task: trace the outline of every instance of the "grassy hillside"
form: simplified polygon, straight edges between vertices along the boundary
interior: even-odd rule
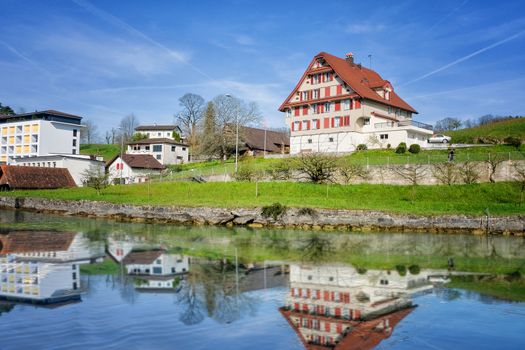
[[[358,209],[415,214],[468,214],[478,216],[483,215],[487,207],[492,215],[515,214],[523,214],[523,207],[519,207],[520,193],[516,183],[487,183],[471,185],[442,185],[422,186],[376,185],[363,184],[346,186],[338,185],[323,185],[304,183],[274,182],[258,183],[258,197],[255,197],[256,184],[244,182],[218,182],[212,183],[166,182],[159,183],[113,186],[106,189],[102,195],[98,195],[92,188],[81,188],[50,190],[19,190],[5,193],[2,195],[25,197],[38,197],[69,200],[90,200],[142,205],[208,206],[228,208],[266,206],[277,202],[292,207],[309,207],[343,209]]]
[[[81,144],[80,147],[80,153],[83,154],[95,155],[102,156],[106,162],[121,152],[119,145],[109,144]]]
[[[460,130],[447,132],[446,134],[452,136],[452,143],[484,143],[482,139],[493,139],[502,142],[507,137],[511,136],[520,138],[523,141],[525,141],[525,117],[515,118],[496,122],[471,128],[462,129]]]

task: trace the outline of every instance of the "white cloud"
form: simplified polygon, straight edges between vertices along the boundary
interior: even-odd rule
[[[241,45],[250,46],[255,44],[256,42],[254,38],[247,35],[242,34],[240,35],[235,35],[234,38],[236,43]]]
[[[386,27],[385,25],[381,24],[358,23],[353,23],[355,24],[350,24],[346,26],[345,30],[347,33],[354,34],[363,34],[377,32],[383,31]]]

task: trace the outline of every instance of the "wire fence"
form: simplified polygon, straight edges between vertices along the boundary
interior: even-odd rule
[[[356,164],[368,167],[403,165],[430,164],[436,164],[449,162],[449,155],[445,153],[441,154],[416,154],[384,156],[341,157],[337,160],[339,165],[350,164]],[[225,164],[206,167],[195,167],[194,169],[179,171],[168,170],[161,175],[151,175],[151,181],[185,181],[193,179],[208,179],[212,177],[214,181],[227,181],[233,177],[235,173],[235,163],[223,163]],[[479,152],[465,153],[461,152],[454,155],[453,161],[457,163],[472,162],[486,162],[490,160],[515,161],[525,161],[525,152],[507,152],[487,153]],[[263,177],[269,174],[276,162],[269,163],[261,162],[254,163],[246,162],[239,162],[238,169],[241,170],[245,167],[249,167],[251,170],[261,172]],[[284,162],[294,162],[294,157],[290,157],[282,160]]]

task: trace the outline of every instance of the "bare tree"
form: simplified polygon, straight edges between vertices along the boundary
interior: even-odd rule
[[[179,105],[183,108],[175,117],[176,122],[181,128],[186,135],[189,145],[193,147],[196,146],[198,138],[197,135],[197,128],[203,118],[205,107],[205,100],[199,95],[191,93],[187,93],[180,98],[179,99]]]
[[[303,154],[298,160],[297,168],[300,172],[302,178],[314,183],[328,183],[333,182],[336,172],[336,159],[332,156],[319,153],[312,153],[310,154]]]
[[[85,186],[95,189],[98,195],[101,195],[103,189],[107,188],[109,185],[109,173],[105,172],[105,170],[99,167],[94,167],[92,166],[84,171],[82,174],[82,181]]]
[[[458,179],[458,170],[456,164],[449,162],[439,163],[433,165],[433,174],[436,179],[442,184],[451,185],[456,183]]]
[[[471,184],[476,183],[479,179],[480,175],[476,163],[469,161],[465,161],[458,169],[459,175],[464,183],[467,184]]]
[[[418,185],[421,181],[426,175],[427,171],[426,165],[420,164],[412,164],[414,165],[394,166],[391,168],[394,173],[398,175],[404,179],[412,185]]]
[[[98,136],[97,133],[98,126],[92,121],[88,119],[84,119],[83,127],[81,131],[81,142],[87,144],[89,144],[94,143]]]
[[[460,119],[454,118],[452,118],[448,117],[450,118],[445,118],[436,122],[435,127],[436,130],[441,131],[445,131],[456,130],[461,127],[462,123]]]
[[[224,159],[235,151],[236,131],[237,125],[242,126],[246,126],[260,122],[260,113],[257,104],[253,102],[248,103],[234,97],[225,95],[221,95],[214,98],[213,102],[217,132],[217,136],[216,141],[219,147],[220,152],[220,156]]]
[[[497,154],[491,155],[489,152],[488,159],[484,161],[487,164],[489,172],[489,179],[491,183],[495,183],[495,175],[499,167],[506,159],[504,156]]]
[[[368,180],[370,177],[370,172],[363,165],[357,164],[347,164],[342,166],[337,170],[339,170],[339,174],[343,180],[345,184],[349,184],[353,180],[357,179]]]
[[[139,120],[133,113],[122,118],[119,125],[120,129],[120,132],[124,134],[123,135],[125,140],[129,140],[133,134],[135,130],[135,129],[139,124]]]

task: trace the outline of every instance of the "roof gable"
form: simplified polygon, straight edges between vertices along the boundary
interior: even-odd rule
[[[386,99],[379,95],[374,89],[375,88],[387,86],[391,88],[391,83],[384,79],[376,72],[370,69],[363,67],[358,64],[352,64],[343,59],[324,52],[322,52],[315,56],[292,92],[278,109],[282,112],[292,97],[296,94],[302,83],[309,74],[320,72],[324,69],[312,70],[313,65],[319,58],[323,58],[328,66],[332,68],[337,75],[345,83],[358,95],[363,98],[372,100],[377,102],[406,110],[417,114],[417,111],[402,99],[392,90],[390,93],[390,99]]]
[[[123,154],[122,157],[123,162],[127,164],[130,168],[152,169],[161,170],[165,168],[160,162],[151,155],[147,154]],[[121,155],[116,155],[113,159],[108,162],[108,167],[112,165]]]

